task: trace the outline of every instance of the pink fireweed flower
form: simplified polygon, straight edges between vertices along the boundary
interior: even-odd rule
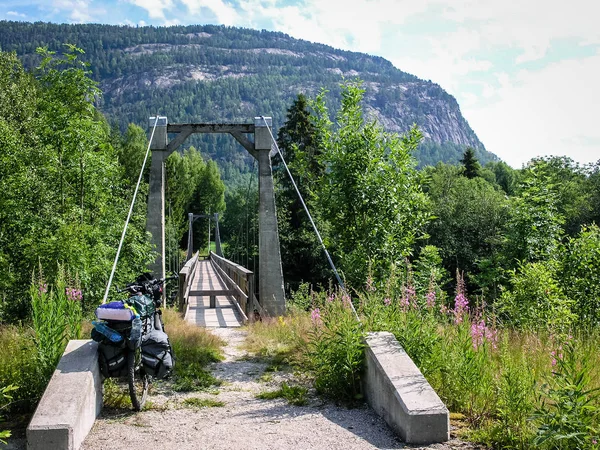
[[[426,296],[426,306],[428,309],[432,309],[435,307],[436,299],[436,295],[435,291],[429,291]]]
[[[68,300],[73,301],[81,301],[82,299],[82,291],[74,288],[66,288],[66,293]]]
[[[376,291],[376,288],[373,283],[374,281],[372,277],[370,276],[369,276],[366,281],[366,290],[370,292]]]
[[[346,307],[350,306],[351,300],[350,296],[349,296],[346,294],[345,293],[342,297],[342,303],[344,307]]]
[[[40,284],[39,288],[39,292],[40,294],[47,293],[48,287],[46,283],[42,283],[44,284]]]
[[[478,350],[479,347],[486,341],[490,343],[494,349],[496,348],[497,338],[497,331],[487,326],[484,319],[474,319],[471,325],[471,334],[474,350]]]
[[[400,300],[400,304],[403,310],[405,311],[409,308],[410,304],[410,301],[408,296],[404,295]]]
[[[473,321],[471,325],[471,331],[472,343],[475,351],[479,346],[483,344],[484,334],[485,323],[482,321],[479,322]]]
[[[384,302],[385,306],[389,306],[391,303],[391,299],[389,297],[385,297],[387,298],[384,298]]]
[[[455,323],[457,324],[462,323],[463,317],[468,311],[468,306],[469,302],[463,293],[459,292],[455,298],[455,305],[453,313],[455,317]]]
[[[327,299],[327,301],[328,303],[332,303],[335,299],[335,295],[332,293]]]
[[[311,313],[311,317],[313,324],[318,325],[320,325],[322,322],[319,308],[314,308]]]

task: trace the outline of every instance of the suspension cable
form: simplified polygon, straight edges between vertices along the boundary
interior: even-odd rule
[[[153,127],[143,163],[141,169],[133,196],[133,197],[125,223],[122,234],[113,265],[103,298],[102,303],[106,303],[109,291],[111,286],[123,243],[128,225],[131,217],[137,194],[142,180],[143,174],[153,138],[155,130],[156,129],[159,117],[157,113],[155,122]]]
[[[261,117],[269,133],[273,143],[281,159],[294,188],[303,207],[308,216],[308,217],[323,250],[339,284],[344,294],[350,299],[350,297],[333,262],[313,219],[294,179],[290,171],[282,153],[265,118],[263,115]],[[360,319],[352,302],[353,301],[348,301],[357,320],[360,322]]]

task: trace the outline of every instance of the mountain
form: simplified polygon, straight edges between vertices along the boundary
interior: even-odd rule
[[[86,51],[82,58],[89,62],[92,76],[99,84],[104,93],[99,106],[109,118],[123,127],[130,122],[145,126],[149,116],[156,114],[167,115],[170,122],[247,121],[258,115],[272,116],[275,129],[285,122],[287,108],[300,91],[312,96],[322,89],[328,90],[328,102],[333,107],[339,99],[341,79],[358,77],[364,81],[366,106],[368,113],[379,120],[388,131],[404,132],[415,122],[421,129],[426,139],[416,155],[421,165],[434,164],[439,161],[457,163],[467,145],[473,148],[482,164],[499,158],[487,151],[462,115],[457,100],[433,82],[422,80],[398,69],[385,59],[360,53],[338,50],[328,46],[292,38],[282,33],[209,25],[202,26],[138,27],[91,24],[77,25],[0,21],[0,48],[4,51],[15,51],[28,69],[40,62],[35,48],[45,46],[50,50],[60,52],[64,43],[74,44]],[[191,142],[219,162],[225,173],[248,170],[248,157],[229,136],[198,136]]]

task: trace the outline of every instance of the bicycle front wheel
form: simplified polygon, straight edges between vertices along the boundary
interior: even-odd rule
[[[127,357],[129,391],[133,409],[136,411],[141,411],[146,401],[149,387],[149,377],[145,372],[141,364],[141,351],[139,347],[133,350],[129,350]]]

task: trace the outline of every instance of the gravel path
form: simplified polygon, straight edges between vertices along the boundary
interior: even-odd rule
[[[399,441],[383,421],[370,408],[344,409],[311,395],[308,406],[290,406],[284,399],[262,400],[254,398],[257,393],[276,389],[287,376],[293,378],[294,374],[274,373],[271,381],[261,380],[267,364],[250,358],[239,348],[245,337],[245,332],[238,329],[219,328],[213,331],[227,341],[224,361],[212,365],[211,372],[225,382],[213,393],[170,393],[167,384],[163,384],[153,391],[150,400],[153,405],[150,410],[137,413],[105,410],[99,418],[82,446],[84,450],[186,449],[279,449],[325,449],[329,450],[423,448],[444,450],[455,449],[473,449],[477,447],[456,440],[426,447],[409,447]],[[183,400],[190,397],[210,398],[225,403],[222,407],[192,408],[183,405]]]

